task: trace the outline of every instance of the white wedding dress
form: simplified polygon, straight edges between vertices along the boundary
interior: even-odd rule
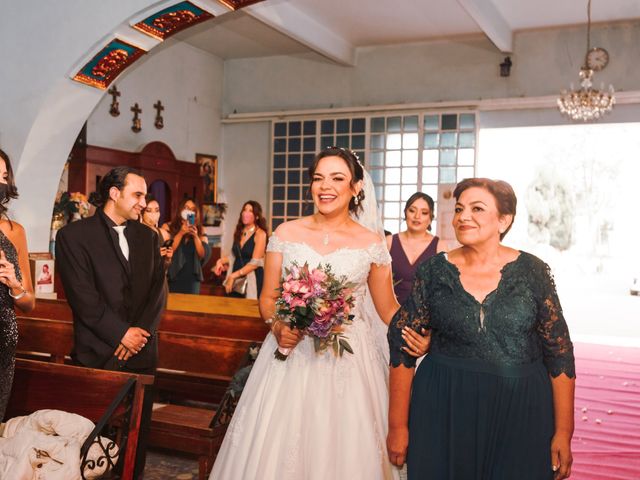
[[[384,243],[374,244],[367,248],[342,248],[325,255],[320,254],[305,243],[283,241],[273,234],[266,251],[283,253],[283,268],[295,261],[299,266],[307,262],[313,269],[319,264],[330,264],[333,272],[357,284],[355,316],[353,323],[344,329],[355,354],[344,353],[343,357],[335,357],[332,351],[319,354],[315,352],[312,339],[306,336],[293,350],[285,362],[277,360],[272,356],[278,344],[272,334],[267,335],[230,424],[209,480],[387,480],[399,478],[399,470],[388,462],[386,450],[388,391],[388,350],[385,333],[386,327],[375,312],[367,287],[367,278],[372,264],[389,264],[391,259]]]

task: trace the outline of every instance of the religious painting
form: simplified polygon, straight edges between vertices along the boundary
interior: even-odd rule
[[[78,82],[102,89],[107,89],[110,83],[125,69],[143,55],[146,51],[117,38],[111,41],[103,48],[87,63],[77,72],[73,79]]]
[[[203,194],[200,204],[212,204],[216,202],[217,198],[217,156],[213,155],[202,154],[196,153],[196,162],[200,168],[200,175],[203,187]]]
[[[187,1],[185,1],[159,11],[134,25],[134,28],[160,40],[164,40],[178,32],[184,29],[206,20],[213,18],[212,14]]]

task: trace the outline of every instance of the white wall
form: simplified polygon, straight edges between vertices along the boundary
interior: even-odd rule
[[[153,53],[132,67],[115,83],[121,93],[119,100],[121,114],[113,118],[109,113],[112,96],[106,94],[95,108],[88,120],[87,131],[87,144],[137,152],[150,141],[161,141],[169,145],[178,159],[191,162],[195,162],[195,153],[207,153],[221,156],[222,151],[221,132],[221,107],[223,84],[223,63],[221,59],[182,42],[171,42],[156,48]],[[133,113],[129,109],[137,102],[141,109],[142,131],[135,133],[131,130]],[[163,112],[164,129],[157,129],[154,125],[156,111],[152,106],[160,99],[165,108]]]
[[[223,126],[223,154],[220,161],[219,178],[219,188],[222,188],[221,199],[228,204],[228,209],[224,223],[224,231],[222,243],[223,252],[229,253],[233,240],[233,233],[243,204],[248,200],[254,200],[259,202],[263,208],[265,215],[269,216],[270,152],[270,138],[269,121],[243,124],[227,124]]]
[[[335,65],[311,55],[229,60],[225,62],[225,100],[223,110],[225,114],[251,112],[429,102],[554,95],[578,80],[578,72],[585,55],[585,27],[515,33],[512,74],[507,78],[499,78],[499,64],[505,58],[485,37],[470,37],[448,41],[443,40],[414,44],[364,48],[358,50],[356,67],[346,67]],[[596,82],[612,83],[619,90],[638,90],[640,86],[640,66],[636,60],[640,43],[640,22],[630,22],[592,28],[592,43],[607,49],[611,57],[610,65],[595,77]]]

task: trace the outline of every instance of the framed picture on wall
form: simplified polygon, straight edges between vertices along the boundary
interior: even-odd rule
[[[203,183],[203,196],[201,200],[201,204],[212,204],[216,202],[217,198],[217,156],[205,154],[196,153],[196,162],[199,166],[200,170],[200,176]]]

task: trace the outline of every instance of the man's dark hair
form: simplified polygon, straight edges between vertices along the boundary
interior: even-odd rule
[[[142,174],[137,170],[131,167],[125,166],[120,166],[109,171],[101,180],[97,190],[97,204],[99,201],[99,206],[103,207],[109,199],[109,194],[110,188],[115,187],[121,190],[124,188],[127,175],[132,174],[142,176]]]

